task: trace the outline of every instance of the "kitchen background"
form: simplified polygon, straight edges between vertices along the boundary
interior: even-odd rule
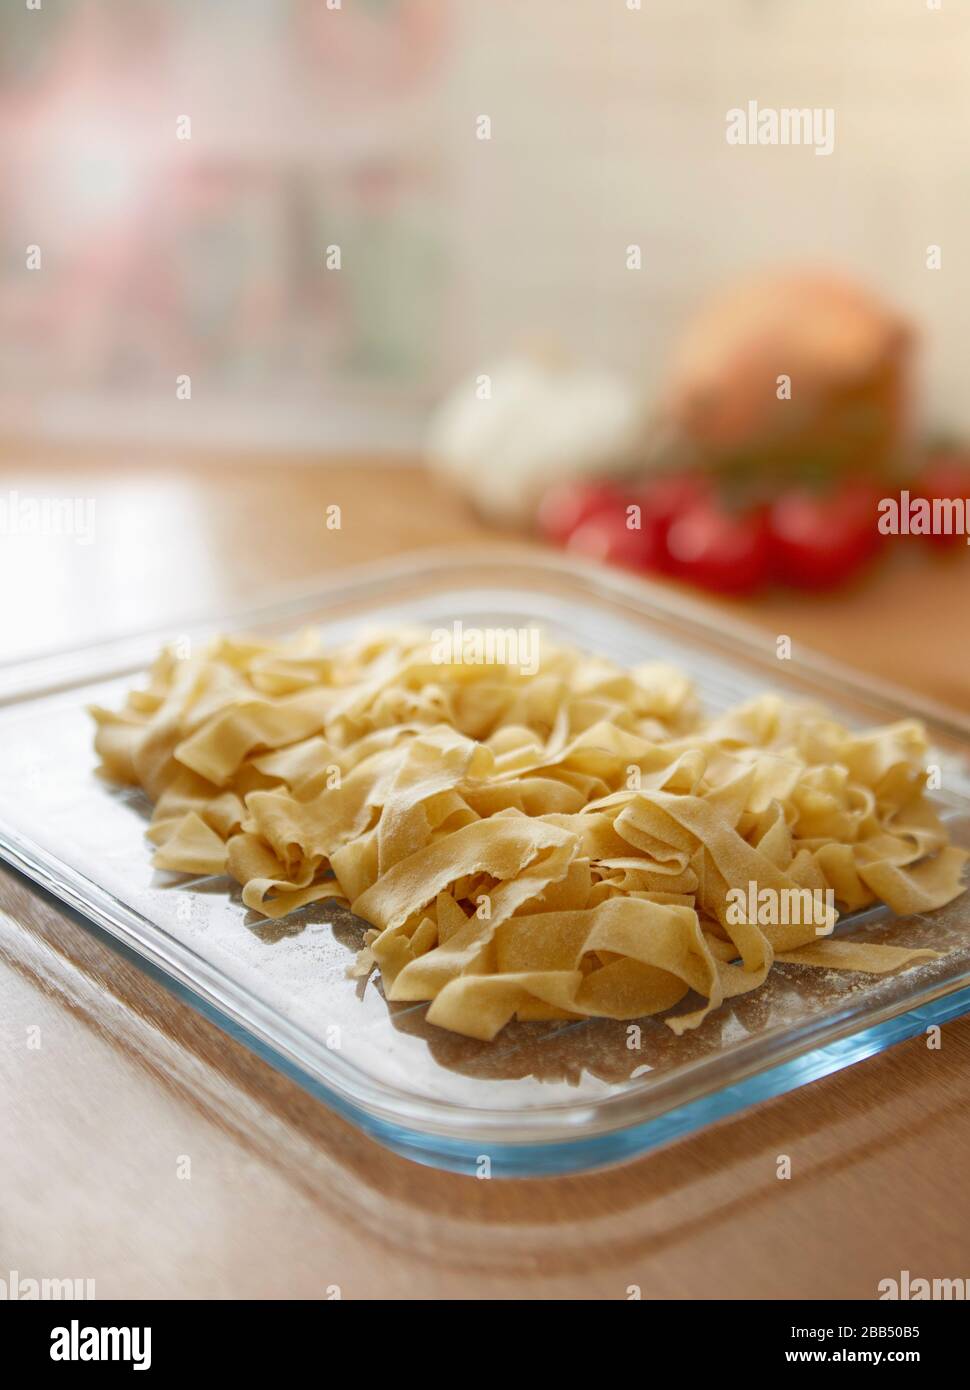
[[[668,349],[688,314],[715,289],[754,267],[811,262],[856,273],[922,326],[925,408],[936,427],[970,427],[964,340],[970,186],[965,141],[970,122],[970,8],[953,0],[699,0],[346,0],[336,9],[323,0],[10,0],[0,15],[0,426],[3,436],[412,450],[422,441],[429,408],[455,381],[524,346],[563,349],[657,390]],[[754,99],[763,106],[834,107],[835,151],[727,145],[725,113]],[[192,376],[191,408],[175,394],[180,374]],[[926,269],[928,245],[941,246],[941,270]],[[642,269],[627,269],[627,246],[641,247]],[[478,139],[480,115],[491,120],[491,139]],[[191,137],[179,139],[179,117],[190,117]],[[27,269],[30,247],[40,248],[40,268]],[[327,268],[332,246],[341,251],[341,269]]]

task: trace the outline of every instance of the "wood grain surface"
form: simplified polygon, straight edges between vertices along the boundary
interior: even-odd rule
[[[970,1277],[970,1196],[965,1179],[970,1122],[970,1019],[946,1026],[939,1052],[918,1038],[623,1168],[583,1176],[530,1182],[481,1181],[421,1168],[376,1146],[182,1003],[10,870],[0,871],[0,1275],[94,1278],[98,1296],[426,1298],[625,1298],[635,1285],[645,1297],[875,1297],[878,1281],[906,1269],[929,1277]],[[181,619],[359,562],[442,541],[480,540],[491,533],[413,465],[308,459],[287,461],[10,447],[0,472],[2,494],[95,498],[96,534],[89,546],[66,537],[0,536],[0,655],[7,657]],[[966,631],[970,562],[964,553],[943,562],[900,546],[876,575],[849,594],[801,600],[779,593],[736,609],[766,628],[933,697],[970,710]],[[326,507],[342,507],[342,529],[326,529]],[[779,1155],[791,1158],[791,1180],[776,1177]]]

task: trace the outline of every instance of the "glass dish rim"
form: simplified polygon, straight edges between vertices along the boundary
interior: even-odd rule
[[[330,570],[298,583],[279,587],[265,601],[225,605],[99,639],[0,660],[0,707],[87,681],[136,670],[155,653],[159,642],[178,634],[196,638],[224,626],[294,620],[329,597],[341,597],[352,588],[361,599],[398,579],[429,577],[451,568],[478,568],[507,579],[512,565],[531,575],[583,581],[594,597],[627,601],[642,615],[654,608],[657,616],[683,622],[689,635],[700,637],[728,654],[740,646],[748,660],[769,667],[765,630],[726,609],[664,584],[601,563],[531,546],[506,542],[460,548],[455,546],[427,548],[350,566],[338,579]],[[789,673],[798,672],[828,690],[829,686],[932,724],[936,733],[970,743],[970,713],[887,680],[841,666],[835,659],[800,643],[785,664]]]
[[[653,1082],[648,1090],[622,1090],[590,1100],[552,1104],[539,1110],[490,1109],[411,1095],[384,1081],[375,1081],[243,986],[101,886],[0,819],[0,855],[238,1029],[255,1040],[262,1055],[271,1054],[308,1077],[338,1109],[350,1110],[371,1133],[375,1125],[419,1138],[434,1136],[445,1143],[496,1140],[509,1151],[580,1143],[641,1129],[681,1108],[757,1082],[832,1046],[941,1002],[970,985],[970,969],[861,1016],[851,1005],[747,1039],[726,1053],[695,1059]],[[484,571],[490,582],[513,591],[520,574],[580,584],[588,598],[626,602],[641,618],[675,620],[686,627],[686,635],[756,665],[766,665],[765,636],[756,627],[657,585],[587,562],[575,563],[520,547],[422,551],[355,568],[267,602],[41,656],[29,662],[0,664],[0,712],[94,681],[137,671],[173,631],[199,635],[220,628],[281,624],[355,600],[382,597],[387,584],[432,579],[451,573],[456,591],[475,587],[471,571]],[[874,680],[848,673],[826,658],[806,652],[786,664],[786,675],[798,672],[812,685],[864,700],[899,717],[921,717],[936,736],[970,745],[970,721],[956,711]]]

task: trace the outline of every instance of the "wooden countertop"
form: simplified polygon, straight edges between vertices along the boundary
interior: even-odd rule
[[[970,1132],[970,1018],[946,1026],[938,1052],[920,1038],[623,1168],[546,1182],[479,1181],[420,1168],[374,1145],[185,1006],[14,874],[0,869],[0,1166],[0,1275],[95,1278],[98,1297],[325,1297],[337,1286],[344,1297],[624,1298],[633,1284],[647,1297],[875,1297],[877,1281],[906,1269],[932,1278],[966,1274],[970,1197],[963,1175]],[[137,454],[10,447],[0,468],[0,495],[95,498],[95,541],[88,546],[66,536],[0,536],[0,653],[6,656],[170,622],[357,562],[450,539],[454,544],[491,534],[414,467]],[[773,595],[750,605],[728,605],[766,628],[945,702],[970,710],[970,672],[965,643],[970,567],[966,553],[940,561],[900,546],[887,565],[855,591],[820,599]],[[326,529],[326,507],[342,507],[342,529]],[[782,1154],[792,1158],[791,1180],[775,1177]]]

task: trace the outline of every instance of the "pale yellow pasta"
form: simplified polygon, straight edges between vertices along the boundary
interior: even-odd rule
[[[897,969],[934,951],[828,939],[839,913],[883,901],[901,915],[940,907],[961,893],[965,852],[952,846],[924,790],[925,733],[916,720],[854,734],[820,710],[764,695],[715,719],[704,719],[688,680],[656,662],[629,672],[544,639],[536,667],[455,659],[444,661],[428,634],[397,630],[326,651],[313,632],[277,642],[225,637],[187,660],[165,651],[121,712],[94,709],[103,774],[144,788],[155,804],[150,833],[158,868],[195,875],[230,874],[240,882],[245,906],[274,919],[320,899],[337,898],[371,926],[352,974],[378,969],[390,1001],[430,1001],[429,1021],[473,1038],[492,1039],[511,1019],[636,1018],[671,1010],[691,993],[700,1005],[665,1018],[676,1034],[696,1026],[725,1000],[761,987],[776,962],[875,973]],[[807,898],[824,907],[809,917],[769,909]],[[757,910],[738,913],[738,894]]]

